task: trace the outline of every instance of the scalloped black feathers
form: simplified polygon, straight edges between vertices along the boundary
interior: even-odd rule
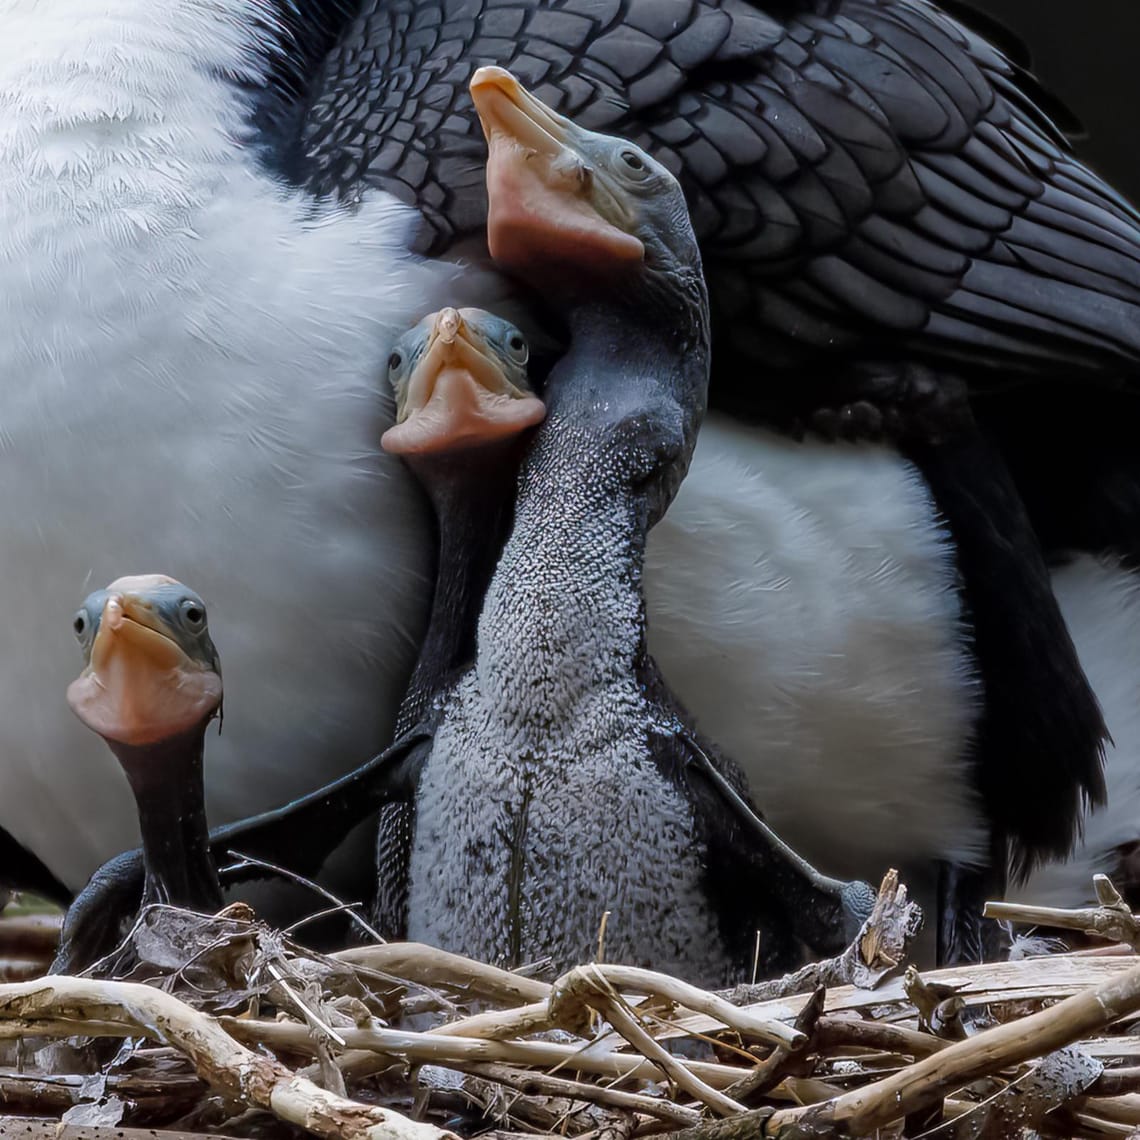
[[[727,0],[365,0],[348,16],[346,4],[315,5],[322,14],[308,38],[322,47],[335,38],[289,115],[274,101],[274,142],[282,173],[321,195],[351,194],[360,184],[378,185],[421,207],[430,228],[423,245],[436,252],[484,224],[483,143],[465,87],[472,70],[483,62],[506,65],[544,99],[588,126],[629,135],[653,151],[683,181],[713,287],[719,342],[771,368],[797,369],[868,349],[1033,373],[1140,374],[1140,217],[1073,157],[1061,132],[1038,107],[1040,93],[1027,74],[967,27],[922,0],[804,0],[766,5]],[[280,1],[303,32],[305,4]],[[297,93],[301,85],[293,74],[278,86]]]

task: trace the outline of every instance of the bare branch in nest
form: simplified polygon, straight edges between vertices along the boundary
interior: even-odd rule
[[[1103,1072],[1090,1092],[1098,1096],[1110,1097],[1125,1094],[1140,1093],[1140,1067],[1127,1067],[1107,1070]]]
[[[632,1014],[622,999],[616,993],[609,997],[598,996],[591,999],[617,1032],[641,1055],[655,1064],[677,1087],[722,1116],[730,1116],[743,1111],[743,1105],[702,1081],[691,1069],[667,1052]]]
[[[22,959],[0,958],[0,982],[16,982],[28,980],[41,976],[46,973],[50,966],[50,959]]]
[[[839,1125],[859,1136],[931,1105],[965,1083],[1064,1047],[1140,1008],[1140,967],[1134,967],[1121,977],[1075,995],[1058,1004],[1013,1022],[1001,1024],[955,1044],[889,1077],[839,1097],[821,1106],[777,1111],[770,1126],[773,1131],[788,1129],[788,1136],[816,1134],[819,1129]]]
[[[908,900],[906,886],[900,883],[897,871],[891,869],[883,878],[874,908],[850,946],[837,957],[810,964],[782,978],[756,984],[736,986],[720,995],[735,1005],[746,1005],[812,991],[820,987],[851,985],[864,989],[872,989],[904,966],[910,943],[921,927],[922,915],[920,908]]]
[[[658,1081],[663,1075],[656,1064],[639,1055],[613,1052],[599,1053],[588,1050],[586,1043],[571,1045],[550,1041],[489,1041],[399,1030],[346,1028],[339,1030],[351,1050],[365,1049],[413,1062],[438,1064],[444,1066],[462,1062],[497,1062],[537,1067],[555,1067],[616,1078],[628,1078]],[[316,1048],[307,1028],[294,1023],[222,1017],[219,1023],[238,1040],[313,1055]],[[725,1089],[740,1077],[740,1069],[734,1066],[673,1058],[707,1084],[718,1089]]]
[[[62,919],[62,915],[21,915],[0,917],[0,956],[7,958],[31,958],[51,960],[57,950]]]
[[[1089,936],[1100,937],[1113,942],[1125,943],[1135,951],[1140,949],[1140,922],[1106,875],[1099,874],[1093,877],[1099,905],[1095,907],[1071,909],[1031,906],[1013,903],[987,902],[983,912],[985,917],[1020,924],[1081,931]]]
[[[774,1087],[787,1075],[808,1076],[813,1060],[807,1056],[808,1048],[795,1053],[784,1046],[776,1046],[769,1055],[753,1070],[726,1091],[726,1095],[745,1104]],[[795,1028],[805,1034],[809,1041],[814,1044],[815,1034],[823,1009],[826,991],[821,987],[813,993],[811,999],[797,1015]]]
[[[700,1120],[700,1113],[696,1110],[659,1098],[517,1069],[503,1065],[475,1063],[462,1066],[462,1071],[469,1072],[486,1080],[504,1085],[525,1095],[538,1095],[567,1098],[640,1113],[683,1127],[695,1124]]]
[[[891,1023],[865,1020],[846,1015],[822,1016],[816,1027],[813,1046],[823,1053],[851,1046],[867,1048],[919,1058],[928,1056],[945,1048],[947,1042],[932,1035]]]
[[[918,1011],[920,1028],[946,1040],[962,1040],[967,1036],[961,1018],[965,1003],[957,991],[959,987],[926,981],[915,966],[909,965],[905,970],[903,984],[908,998]]]
[[[459,986],[472,995],[515,1004],[533,1003],[548,1000],[551,988],[549,984],[422,944],[409,942],[354,948],[331,955],[334,959],[356,966],[362,966],[392,974],[423,984],[442,986]]]
[[[452,1134],[430,1125],[414,1122],[394,1111],[349,1100],[323,1090],[266,1055],[246,1049],[227,1034],[218,1021],[162,991],[142,984],[53,976],[41,981],[0,987],[0,1018],[13,1018],[34,1023],[41,1017],[48,1020],[111,1021],[130,1024],[135,1031],[156,1037],[186,1054],[203,1080],[216,1089],[251,1106],[269,1110],[282,1119],[332,1140],[452,1140]]]
[[[132,1073],[113,1073],[99,1079],[105,1092],[132,1102],[131,1120],[136,1123],[140,1116],[149,1119],[162,1115],[168,1120],[190,1108],[202,1095],[206,1087],[196,1076],[166,1073],[160,1076]],[[37,1114],[48,1112],[62,1113],[88,1098],[87,1087],[92,1078],[87,1075],[23,1074],[16,1071],[2,1071],[0,1075],[0,1100],[5,1114],[18,1114],[25,1111]]]
[[[607,964],[595,964],[573,968],[554,983],[550,999],[551,1015],[557,1024],[572,1030],[581,1029],[588,1021],[583,1012],[583,1007],[597,1008],[597,1000],[609,1003],[616,992],[663,998],[672,1005],[713,1018],[744,1036],[793,1050],[801,1049],[808,1041],[804,1033],[776,1019],[764,1017],[734,1005],[718,995],[664,974],[640,968]]]
[[[454,1036],[469,1037],[487,1040],[507,1039],[545,1031],[558,1027],[558,1022],[551,1012],[550,1003],[545,1000],[505,1011],[491,1010],[432,1028],[426,1032]]]

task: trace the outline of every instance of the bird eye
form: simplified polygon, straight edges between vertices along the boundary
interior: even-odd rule
[[[403,362],[403,358],[400,352],[394,350],[388,360],[388,368],[390,372],[398,370],[401,366]]]
[[[632,150],[626,150],[621,153],[621,157],[628,169],[638,173],[642,173],[647,169],[644,161],[638,153]]]
[[[184,599],[180,607],[182,616],[187,625],[193,630],[197,631],[205,627],[206,621],[206,615],[204,607],[194,599]]]
[[[512,355],[518,363],[526,363],[529,355],[528,347],[526,341],[521,334],[515,332],[508,339],[508,347]]]
[[[88,619],[85,610],[80,609],[75,615],[73,622],[73,629],[77,638],[81,641],[83,641],[88,631]]]

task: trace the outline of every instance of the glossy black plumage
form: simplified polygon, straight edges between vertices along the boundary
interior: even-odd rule
[[[819,0],[761,6],[738,0],[578,0],[558,5],[528,0],[365,0],[341,30],[303,101],[279,100],[280,168],[293,180],[320,194],[351,195],[360,184],[377,185],[420,207],[430,226],[426,247],[437,252],[483,223],[482,144],[465,85],[477,65],[492,62],[508,67],[541,98],[588,127],[625,134],[643,144],[681,177],[715,287],[721,326],[741,348],[770,367],[859,352],[912,353],[1054,372],[1112,364],[1119,373],[1140,368],[1140,253],[1135,212],[1072,157],[1063,137],[1030,100],[1039,93],[995,48],[922,0]],[[741,329],[732,319],[759,311],[761,320]]]
[[[306,81],[296,70],[257,97],[255,122],[273,170],[315,194],[352,200],[366,187],[379,187],[418,207],[425,220],[418,247],[437,254],[481,233],[485,218],[484,147],[466,89],[472,71],[484,62],[507,66],[542,99],[585,126],[636,139],[678,175],[686,192],[711,288],[716,349],[710,402],[746,418],[798,430],[824,418],[891,438],[923,468],[960,546],[964,593],[979,645],[1001,649],[983,672],[988,712],[978,740],[979,764],[994,827],[1011,832],[1016,866],[1066,851],[1076,830],[1079,800],[1102,795],[1099,768],[1103,723],[1051,594],[1038,539],[1054,548],[1140,549],[1140,473],[1126,446],[1140,371],[1140,216],[1073,156],[1034,80],[978,34],[924,0],[361,0],[355,7],[277,0],[293,36],[335,44]],[[1096,453],[1097,418],[1087,417],[1080,472],[1055,511],[1056,452],[1068,444],[1072,416],[1094,390],[1115,414],[1121,442],[1103,456]],[[1046,383],[1056,402],[1052,422],[1028,439],[1020,387]],[[1024,778],[1036,765],[1050,790],[1023,816]],[[958,490],[959,462],[986,457],[976,485]],[[915,403],[907,375],[918,362],[932,397]],[[867,391],[866,370],[904,378]]]
[[[0,889],[10,884],[17,889],[31,891],[60,904],[69,903],[72,894],[47,867],[40,859],[20,843],[5,829],[0,826]]]

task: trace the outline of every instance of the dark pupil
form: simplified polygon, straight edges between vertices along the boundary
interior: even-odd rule
[[[196,624],[202,620],[204,615],[200,609],[196,607],[191,607],[186,610],[186,615],[189,621]]]
[[[389,370],[395,370],[402,364],[402,356],[398,352],[394,352],[389,356],[388,365]]]
[[[519,336],[513,336],[510,340],[510,347],[518,352],[524,348],[524,344],[523,339]]]
[[[638,155],[633,152],[627,152],[623,153],[623,157],[629,166],[634,169],[639,171],[644,168],[644,164]]]
[[[84,615],[80,614],[75,617],[73,625],[76,633],[81,634],[85,631],[86,623]]]

